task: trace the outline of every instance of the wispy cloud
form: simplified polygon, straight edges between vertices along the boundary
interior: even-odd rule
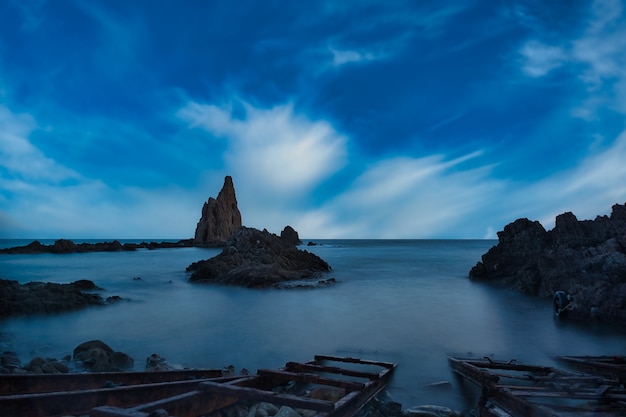
[[[480,156],[480,151],[454,160],[447,160],[442,154],[420,158],[398,157],[383,160],[370,167],[351,184],[348,191],[329,201],[319,209],[308,212],[301,220],[299,226],[303,236],[315,237],[321,229],[331,237],[345,237],[366,238],[371,237],[396,238],[463,237],[484,235],[487,222],[477,222],[473,224],[464,224],[464,219],[473,218],[492,211],[489,201],[504,190],[504,182],[489,179],[490,168],[462,168],[463,163]]]
[[[225,158],[229,168],[268,191],[300,195],[305,193],[345,165],[347,153],[345,137],[340,134],[328,123],[322,120],[312,120],[304,115],[295,113],[292,104],[277,106],[270,109],[259,109],[243,102],[246,116],[240,119],[235,117],[231,108],[190,102],[178,112],[179,117],[189,123],[191,127],[200,127],[212,135],[226,138],[228,145]]]
[[[47,157],[26,138],[36,127],[36,123],[32,116],[25,114],[13,114],[8,108],[0,105],[0,165],[3,169],[3,176],[8,182],[4,185],[10,188],[19,187],[17,184],[24,180],[45,183],[57,183],[68,180],[76,180],[80,178],[79,174],[65,167],[58,164],[53,160]]]
[[[582,36],[572,39],[564,39],[554,46],[532,38],[518,50],[523,59],[522,69],[526,75],[533,77],[542,77],[567,63],[569,71],[576,73],[587,93],[587,98],[572,111],[572,115],[590,120],[594,118],[599,109],[608,107],[621,112],[626,112],[626,99],[623,94],[626,90],[626,25],[622,5],[619,0],[597,0],[590,5],[591,13]]]
[[[332,47],[328,47],[333,56],[332,65],[336,67],[351,63],[357,63],[377,60],[378,59],[383,59],[385,55],[377,55],[373,53],[369,52],[363,52],[352,50],[339,50]]]
[[[4,106],[0,106],[0,231],[4,237],[21,237],[52,238],[66,237],[75,238],[89,238],[95,236],[106,238],[118,238],[142,236],[158,238],[169,237],[186,237],[192,234],[202,201],[193,191],[172,187],[144,190],[139,188],[120,185],[112,187],[99,179],[89,178],[56,161],[31,142],[30,137],[37,128],[37,121],[29,114],[15,114]]]
[[[547,75],[550,71],[561,66],[567,57],[566,53],[559,47],[549,46],[534,40],[531,40],[524,45],[520,51],[520,53],[524,58],[523,71],[528,75],[532,77],[541,77]]]

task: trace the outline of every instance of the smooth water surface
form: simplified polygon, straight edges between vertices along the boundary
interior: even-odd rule
[[[143,369],[145,358],[157,352],[172,362],[191,367],[221,367],[231,364],[251,370],[282,367],[287,361],[307,361],[317,354],[332,354],[396,362],[398,367],[389,389],[392,398],[407,407],[419,404],[438,404],[460,409],[473,406],[478,391],[452,375],[447,362],[448,355],[481,357],[487,355],[504,360],[515,359],[528,363],[554,365],[553,356],[561,354],[584,355],[625,353],[626,333],[605,326],[561,324],[553,319],[550,300],[524,296],[506,289],[469,281],[467,272],[495,242],[482,240],[319,240],[320,245],[302,248],[318,254],[334,268],[331,274],[339,282],[334,286],[312,290],[258,290],[188,283],[185,267],[192,262],[216,255],[220,250],[195,248],[144,250],[129,252],[56,255],[0,255],[0,277],[24,282],[33,281],[71,282],[80,279],[90,279],[103,289],[102,296],[119,295],[130,300],[104,307],[57,315],[7,319],[0,323],[0,350],[14,350],[25,361],[36,355],[59,358],[70,353],[77,344],[90,339],[100,339],[135,358],[137,369]],[[451,386],[427,386],[440,381],[449,381]]]

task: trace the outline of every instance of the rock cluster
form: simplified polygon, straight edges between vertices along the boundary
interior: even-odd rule
[[[471,279],[500,282],[527,294],[550,297],[560,290],[572,295],[574,306],[571,317],[581,319],[594,318],[626,325],[626,205],[615,204],[610,216],[599,216],[594,220],[579,221],[570,211],[557,216],[554,229],[546,231],[540,223],[526,219],[519,219],[508,225],[498,235],[499,243],[482,256],[482,261],[472,268],[469,275]]]
[[[216,199],[212,197],[203,205],[202,211],[202,215],[197,225],[195,233],[194,242],[195,246],[222,246],[226,244],[227,239],[235,233],[242,225],[242,221],[240,212],[238,208],[233,182],[231,176],[226,176],[223,186]]]
[[[242,227],[229,239],[227,246],[221,253],[210,259],[193,263],[186,270],[193,272],[189,281],[234,285],[255,288],[280,287],[283,283],[293,280],[301,280],[307,278],[316,278],[321,273],[328,272],[332,269],[324,260],[312,253],[296,248],[291,241],[285,241],[281,238],[265,230],[261,231],[253,228]]]
[[[115,351],[105,343],[99,340],[93,340],[82,343],[73,350],[73,358],[74,362],[79,364],[79,366],[90,372],[119,372],[124,370],[133,368],[134,364],[134,360],[130,356],[125,353]]]
[[[25,284],[20,284],[16,281],[0,279],[0,318],[23,315],[58,313],[93,306],[105,305],[107,302],[99,295],[89,291],[100,290],[94,283],[88,280],[81,280],[68,284],[33,282]]]
[[[116,240],[108,242],[86,243],[76,243],[67,239],[60,239],[55,241],[53,245],[45,245],[36,240],[27,245],[8,248],[0,249],[0,253],[9,254],[37,254],[44,253],[63,254],[72,253],[105,252],[132,251],[139,249],[153,249],[168,248],[189,247],[193,246],[193,239],[180,240],[176,242],[154,242],[128,243],[123,244]]]
[[[32,359],[24,366],[16,353],[7,351],[0,354],[0,374],[21,374],[34,373],[49,374],[68,373],[75,370],[79,371],[98,372],[119,372],[133,368],[134,362],[132,358],[125,353],[115,351],[104,342],[97,340],[92,340],[78,345],[74,350],[72,356],[68,355],[60,360],[53,358],[36,357]]]

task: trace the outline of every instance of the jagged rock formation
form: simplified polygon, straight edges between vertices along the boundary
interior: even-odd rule
[[[296,246],[302,244],[302,242],[299,237],[298,232],[288,225],[281,232],[280,236],[283,241],[287,242]]]
[[[538,222],[520,218],[498,233],[499,243],[482,256],[482,261],[472,268],[469,275],[471,279],[500,282],[527,294],[550,297],[558,290],[564,291],[572,296],[576,307],[570,316],[581,319],[592,318],[626,324],[626,205],[615,204],[610,216],[599,216],[594,220],[579,221],[570,211],[557,216],[554,229],[547,231]]]
[[[237,202],[232,177],[226,175],[223,187],[215,200],[212,196],[205,204],[202,209],[202,215],[197,225],[194,240],[195,245],[200,246],[222,246],[226,244],[227,239],[235,233],[242,225],[241,215],[237,206]]]
[[[319,280],[319,274],[332,270],[330,266],[315,254],[296,248],[291,242],[287,242],[265,230],[261,231],[251,228],[242,227],[229,239],[227,247],[218,255],[210,259],[193,263],[186,270],[193,272],[189,281],[242,286],[252,288],[283,287],[293,287],[293,285],[282,285],[293,280],[311,279],[312,286],[334,282],[334,280]]]
[[[55,313],[106,304],[100,295],[89,292],[100,289],[93,282],[86,280],[81,280],[68,284],[32,282],[23,285],[11,280],[0,279],[0,318],[22,315]]]

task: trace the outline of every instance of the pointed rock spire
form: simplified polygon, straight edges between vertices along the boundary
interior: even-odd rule
[[[203,206],[201,218],[197,225],[194,240],[195,245],[202,246],[212,246],[225,245],[228,238],[234,234],[242,225],[242,221],[240,212],[237,206],[237,202],[233,182],[231,176],[226,176],[223,186],[216,199],[211,196]]]

